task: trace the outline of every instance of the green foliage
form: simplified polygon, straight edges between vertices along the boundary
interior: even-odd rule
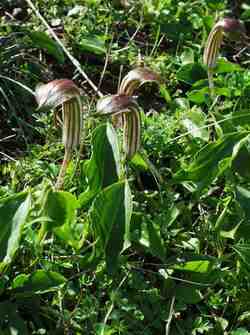
[[[0,268],[3,272],[4,267],[9,264],[12,260],[19,246],[21,236],[23,228],[29,213],[31,205],[31,200],[29,194],[23,192],[23,193],[12,196],[1,200],[0,205],[0,227],[1,231],[0,248]]]
[[[121,183],[116,183],[106,188],[97,195],[90,211],[90,220],[95,232],[95,237],[97,241],[97,245],[98,253],[102,253],[104,252],[108,270],[112,274],[117,268],[118,256],[122,250],[126,250],[129,246],[129,227],[132,210],[132,203],[130,190],[127,182],[119,182]]]
[[[68,243],[74,247],[77,247],[77,239],[74,238],[74,229],[76,218],[76,210],[78,206],[78,202],[74,195],[68,192],[58,191],[54,191],[50,188],[45,188],[42,198],[43,205],[42,206],[42,212],[40,212],[40,217],[46,218],[46,220],[41,226],[39,238],[39,242],[44,236],[47,232],[54,232],[58,236],[66,243]]]
[[[45,33],[36,31],[37,32],[32,32],[31,31],[30,36],[32,43],[32,45],[42,49],[46,51],[49,54],[55,57],[58,62],[60,63],[64,63],[65,57],[64,59],[64,55],[61,49],[55,41],[53,40],[47,35]]]
[[[194,181],[198,184],[198,188],[201,189],[208,185],[213,179],[217,177],[222,173],[229,167],[231,167],[232,162],[233,158],[237,155],[239,148],[242,142],[239,142],[249,137],[248,133],[241,132],[239,133],[234,133],[226,135],[225,137],[218,140],[217,142],[208,144],[199,151],[194,160],[189,166],[187,170],[184,173],[180,171],[176,176],[177,179],[190,180]],[[208,170],[210,173],[208,174]]]
[[[144,150],[135,154],[129,163],[121,158],[120,123],[101,122],[96,116],[97,98],[63,52],[26,3],[18,0],[10,0],[0,4],[0,267],[0,334],[28,334],[153,335],[157,334],[178,335],[245,335],[250,333],[250,305],[249,300],[250,258],[250,164],[249,117],[250,95],[249,46],[245,50],[241,40],[229,42],[225,38],[214,73],[214,98],[209,90],[206,68],[202,64],[202,53],[208,35],[217,20],[227,16],[237,16],[247,23],[250,11],[248,2],[243,0],[241,6],[231,7],[232,1],[212,0],[183,1],[165,0],[154,1],[38,0],[33,2],[72,55],[80,62],[82,68],[103,94],[116,94],[121,86],[133,96],[128,99],[141,106],[141,143]],[[60,109],[53,113],[37,110],[32,91],[39,82],[49,82],[59,78],[73,78],[75,84],[81,88],[84,128],[80,138],[84,145],[72,155],[65,177],[65,191],[58,191],[53,187],[62,162],[63,148],[59,141]],[[137,74],[137,67],[151,69],[160,75],[160,93],[154,85],[138,88],[133,80],[129,89],[121,80],[126,73]],[[81,134],[69,126],[73,137]],[[246,23],[246,32],[249,37],[249,28]]]
[[[92,153],[91,157],[89,161],[85,162],[84,167],[85,174],[87,179],[88,186],[87,190],[80,195],[80,202],[82,207],[89,202],[100,190],[118,181],[121,174],[121,167],[120,156],[117,138],[114,129],[111,124],[107,123],[102,125],[101,125],[94,130],[92,136]]]
[[[21,274],[16,277],[12,284],[12,291],[16,294],[41,294],[49,292],[56,290],[65,283],[66,280],[63,276],[56,272],[40,270],[38,270],[28,275]]]

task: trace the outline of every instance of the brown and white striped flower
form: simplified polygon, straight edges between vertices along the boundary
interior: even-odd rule
[[[225,35],[231,40],[242,40],[243,42],[247,39],[244,25],[239,20],[232,18],[224,18],[216,23],[209,34],[205,47],[203,57],[203,63],[207,66],[209,83],[211,89],[213,89],[213,71],[216,66],[217,61],[222,42]]]
[[[231,18],[224,18],[216,23],[212,29],[208,37],[204,51],[203,60],[205,65],[209,68],[213,68],[215,67],[221,45],[223,40],[223,35],[227,35],[229,39],[233,40],[237,39],[244,38],[245,34],[245,29],[243,24],[239,20]]]
[[[62,139],[65,149],[64,159],[61,168],[55,188],[60,189],[63,185],[64,178],[68,164],[71,158],[72,152],[80,143],[82,128],[82,105],[80,97],[80,91],[73,81],[67,79],[53,80],[47,84],[39,85],[36,89],[36,99],[38,103],[38,108],[57,109],[55,108],[62,105]]]
[[[107,116],[110,115],[114,117],[122,117],[123,130],[124,142],[123,140],[125,154],[127,159],[131,159],[140,149],[141,132],[141,124],[140,109],[134,96],[137,89],[146,83],[151,82],[160,82],[159,76],[151,70],[147,68],[136,68],[128,73],[123,79],[118,89],[118,94],[104,97],[99,100],[97,104],[97,115]]]

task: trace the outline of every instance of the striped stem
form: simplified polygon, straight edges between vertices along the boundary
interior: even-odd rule
[[[140,148],[141,132],[141,119],[139,110],[135,109],[131,109],[131,110],[123,114],[124,144],[124,149],[126,156],[127,159],[131,159],[136,153],[139,149]]]

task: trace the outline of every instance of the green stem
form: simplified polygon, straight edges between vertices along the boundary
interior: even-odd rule
[[[58,190],[62,189],[64,181],[64,179],[69,162],[71,158],[71,149],[69,149],[65,148],[65,152],[63,162],[61,166],[61,167],[57,180],[55,187],[57,191]]]
[[[213,82],[213,70],[209,69],[208,72],[208,80],[209,88],[211,96],[212,99],[216,98],[215,97],[214,80]]]

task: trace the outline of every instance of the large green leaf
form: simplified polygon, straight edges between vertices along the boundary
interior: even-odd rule
[[[111,124],[107,123],[100,126],[94,130],[92,137],[92,154],[90,159],[85,165],[85,171],[87,179],[88,184],[88,188],[85,192],[80,195],[79,200],[81,205],[83,206],[86,204],[103,188],[114,183],[118,182],[121,171],[120,164],[120,157],[118,141],[116,133],[114,129]]]
[[[110,273],[116,270],[120,252],[129,246],[129,227],[132,210],[132,204],[131,193],[127,181],[116,183],[106,188],[98,194],[92,206],[90,213],[90,219],[94,229],[99,252],[104,252],[106,260],[107,267]]]
[[[0,334],[3,335],[28,335],[28,331],[23,319],[18,315],[17,310],[17,305],[13,303],[6,301],[0,303]]]
[[[49,292],[57,290],[62,287],[67,280],[60,274],[56,272],[42,270],[38,270],[28,275],[23,274],[18,275],[14,280],[12,284],[12,288],[13,292],[17,293],[34,294],[40,294]]]
[[[18,249],[23,227],[25,223],[28,216],[31,205],[31,196],[24,192],[13,196],[0,200],[0,269],[3,269],[4,266],[10,263],[15,254],[16,250]]]
[[[217,73],[232,73],[238,71],[243,71],[243,68],[239,65],[235,63],[232,63],[227,60],[223,58],[221,58],[217,61],[216,72]]]
[[[47,230],[51,230],[57,227],[74,221],[76,213],[76,209],[78,205],[78,203],[74,195],[68,192],[62,191],[53,191],[52,188],[48,194],[47,200],[45,206],[45,215],[49,218],[49,222],[47,224]]]
[[[47,221],[43,224],[41,230],[42,234],[48,231],[52,231],[59,237],[67,243],[74,247],[77,247],[78,240],[74,239],[74,233],[73,229],[76,218],[76,210],[78,206],[78,202],[75,196],[68,192],[62,191],[56,191],[49,189],[44,205],[43,210],[41,213],[43,217],[47,217]]]
[[[202,104],[209,100],[209,97],[210,93],[207,81],[203,80],[200,80],[192,86],[192,90],[187,93],[188,100],[196,104]],[[225,87],[219,87],[217,86],[213,89],[215,90],[215,94],[218,95],[228,97],[232,96],[231,95],[231,91],[229,88]]]
[[[193,161],[185,171],[181,171],[176,174],[176,178],[182,180],[191,180],[198,184],[199,189],[201,189],[208,185],[212,180],[220,175],[226,168],[230,167],[233,160],[236,156],[241,147],[248,138],[249,137],[248,133],[244,132],[239,132],[226,135],[215,142],[207,145],[201,149],[195,157]]]
[[[59,63],[64,63],[64,55],[62,50],[58,43],[56,42],[47,35],[46,33],[37,31],[34,31],[29,34],[34,46],[42,49],[52,56],[54,56]]]

